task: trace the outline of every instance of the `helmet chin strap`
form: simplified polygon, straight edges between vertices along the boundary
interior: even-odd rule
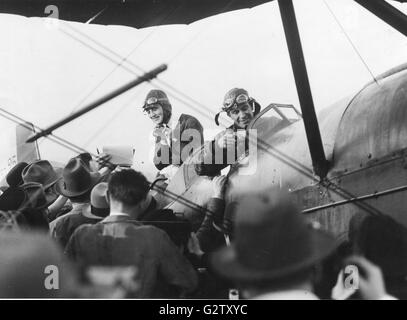
[[[215,123],[218,127],[219,125],[219,119],[220,113],[223,111],[219,112],[215,115]]]
[[[256,103],[258,102],[254,99],[252,99],[252,107],[254,114],[254,116],[258,114],[260,111],[261,107],[259,103]]]
[[[172,111],[170,111],[166,109],[163,108],[163,120],[161,124],[162,125],[167,125],[170,120],[172,115]]]

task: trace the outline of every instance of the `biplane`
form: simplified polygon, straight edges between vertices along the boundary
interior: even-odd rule
[[[341,239],[347,236],[349,219],[356,214],[387,214],[407,226],[406,206],[407,175],[407,64],[397,66],[374,78],[356,93],[316,113],[306,63],[307,58],[304,54],[293,0],[277,0],[278,8],[282,23],[300,108],[282,103],[270,103],[254,118],[249,127],[258,131],[259,145],[255,171],[243,176],[238,172],[247,165],[247,158],[243,157],[230,167],[228,174],[230,183],[227,193],[227,203],[232,205],[241,194],[254,189],[271,192],[276,187],[286,189],[294,196],[304,213]],[[30,16],[52,16],[58,7],[58,19],[87,23],[111,25],[118,24],[138,28],[172,24],[186,24],[218,14],[264,4],[270,1],[202,1],[198,0],[158,1],[91,1],[85,6],[79,1],[55,1],[55,7],[50,7],[44,2],[11,2],[3,1],[0,5],[1,12]],[[210,178],[196,175],[193,155],[180,168],[160,198],[160,204],[181,213],[193,221],[202,217],[206,203],[210,196]],[[353,0],[359,5],[403,35],[407,36],[407,15],[385,0]],[[110,93],[77,113],[72,115],[36,132],[28,138],[33,156],[33,144],[40,138],[47,136],[70,121],[105,102]],[[271,116],[279,118],[278,130],[272,130],[264,125]],[[157,75],[150,75],[143,80],[150,80]]]

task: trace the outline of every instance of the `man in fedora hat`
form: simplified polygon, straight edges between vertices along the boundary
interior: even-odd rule
[[[272,194],[258,194],[247,196],[240,204],[237,209],[235,225],[235,239],[232,245],[222,249],[215,254],[212,261],[215,271],[221,275],[238,283],[242,289],[242,293],[246,298],[269,299],[317,299],[313,292],[312,283],[313,268],[335,249],[334,239],[328,234],[308,223],[293,203],[285,196],[276,192]]]
[[[38,160],[30,164],[25,167],[21,174],[24,183],[40,183],[43,187],[44,191],[46,194],[48,205],[48,209],[47,216],[49,221],[54,220],[59,214],[68,212],[66,209],[62,210],[67,200],[67,198],[59,195],[55,190],[55,186],[56,182],[60,179],[60,173],[58,174],[54,168],[48,160]]]
[[[154,145],[154,154],[153,161],[155,166],[162,174],[168,178],[172,177],[180,166],[192,152],[198,149],[203,144],[203,128],[200,122],[193,116],[186,114],[182,114],[177,118],[173,113],[172,106],[165,92],[161,90],[153,89],[147,94],[142,109],[149,117],[155,125],[153,133]]]
[[[47,208],[54,200],[52,195],[46,194],[42,185],[42,184],[34,182],[29,182],[22,185],[22,187],[26,194],[26,199],[25,201],[19,210],[20,210],[23,217],[22,225],[23,225],[31,229],[36,229],[48,232],[49,230],[49,225],[47,217]]]
[[[11,187],[6,189],[0,196],[0,211],[4,211],[17,210],[21,207],[26,200],[27,197],[25,192],[24,189],[20,187]]]
[[[109,215],[110,209],[109,204],[107,198],[107,190],[108,186],[107,182],[102,182],[98,184],[92,189],[90,204],[91,202],[90,210],[93,215],[103,218],[107,217]]]
[[[68,198],[72,204],[72,210],[66,214],[59,217],[50,223],[50,228],[51,234],[64,248],[67,243],[74,230],[79,226],[86,223],[95,223],[101,220],[101,218],[92,214],[89,210],[90,204],[90,196],[92,188],[101,180],[101,175],[97,172],[90,172],[85,163],[78,158],[72,158],[67,164],[63,170],[62,177],[55,185],[56,191],[61,195]]]
[[[121,266],[131,265],[137,267],[137,275],[140,282],[140,288],[135,298],[146,298],[169,297],[169,286],[172,286],[181,292],[189,292],[195,289],[197,285],[197,276],[194,269],[171,240],[167,233],[157,227],[143,224],[139,218],[149,207],[151,200],[147,195],[149,190],[149,183],[142,174],[131,169],[126,169],[113,172],[109,179],[108,186],[108,197],[111,211],[109,216],[102,221],[93,225],[82,225],[73,234],[66,248],[67,255],[86,266],[98,265]]]
[[[26,183],[19,187],[10,187],[0,198],[0,210],[13,211],[13,216],[19,228],[20,227],[31,229],[37,229],[41,231],[49,231],[48,220],[46,214],[46,209],[49,204],[50,200],[46,195],[41,184],[33,182],[29,183]]]
[[[51,163],[47,160],[38,160],[25,167],[22,173],[22,178],[24,183],[33,182],[40,183],[43,187],[45,191],[50,188],[59,180],[60,176],[56,172]],[[58,197],[55,195],[55,199]]]
[[[250,97],[248,91],[242,88],[233,88],[226,93],[221,110],[215,117],[215,124],[220,125],[218,120],[220,113],[225,112],[233,122],[231,126],[217,134],[214,139],[210,143],[205,145],[201,158],[195,167],[198,174],[212,176],[218,175],[221,170],[229,165],[234,163],[238,158],[242,154],[248,149],[249,141],[246,131],[247,127],[251,121],[259,112],[261,108],[260,104],[254,99]]]
[[[275,190],[271,190],[268,194],[257,194],[249,195],[243,199],[237,209],[235,225],[235,239],[231,246],[225,247],[214,254],[212,258],[212,264],[215,271],[220,275],[234,282],[240,286],[243,297],[255,299],[278,300],[311,300],[319,298],[313,293],[313,279],[317,265],[332,253],[336,247],[334,237],[323,231],[317,223],[310,223],[287,196]],[[385,299],[389,297],[385,291],[381,270],[365,259],[360,257],[351,257],[346,263],[356,265],[360,271],[359,288],[362,297],[369,299]]]

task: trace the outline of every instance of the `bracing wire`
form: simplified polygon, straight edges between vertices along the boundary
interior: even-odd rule
[[[66,27],[73,31],[84,38],[83,40],[61,28],[60,29],[63,33],[75,40],[96,53],[98,53],[114,64],[118,64],[116,60],[108,55],[109,54],[120,60],[122,59],[122,56],[110,48],[107,47],[81,31],[78,30],[72,26],[66,24]],[[187,95],[164,81],[158,78],[157,78],[150,81],[148,81],[155,84],[157,83],[165,88],[168,92],[172,94],[173,98],[183,104],[188,106],[195,111],[205,117],[209,116],[202,110],[206,110],[212,112],[209,108],[200,102]],[[140,74],[135,71],[127,66],[128,64],[142,74],[144,69],[140,67],[135,64],[130,60],[126,60],[126,64],[122,64],[122,68],[127,71],[133,75],[137,76]],[[99,49],[90,46],[86,40],[88,40],[92,43],[99,47]],[[155,85],[158,89],[162,89],[159,86]]]
[[[338,19],[333,11],[326,1],[327,0],[323,0],[325,5],[332,16],[350,44],[362,63],[370,74],[372,78],[377,85],[379,85],[379,84],[376,78],[364,59],[360,53],[350,37],[347,33],[345,29]]]
[[[141,41],[137,43],[137,44],[126,56],[121,58],[121,61],[117,63],[111,71],[98,83],[94,86],[92,90],[83,97],[80,102],[75,105],[71,112],[72,113],[84,103],[102,84],[120,67],[127,61],[129,57],[135,53],[140,47],[140,46],[148,40],[155,33],[157,29],[153,28]],[[89,23],[92,19],[92,21],[103,12],[107,9],[108,9],[108,5],[104,9],[99,12],[96,16],[92,18],[87,22],[85,23]],[[167,15],[163,17],[161,23],[166,19],[172,14],[171,10]]]

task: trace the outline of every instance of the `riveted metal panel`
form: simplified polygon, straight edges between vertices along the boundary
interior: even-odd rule
[[[336,139],[334,151],[334,171],[350,171],[367,165],[367,161],[383,157],[396,151],[407,147],[407,70],[405,69],[378,81],[378,84],[372,83],[356,96],[346,111],[339,127]]]

